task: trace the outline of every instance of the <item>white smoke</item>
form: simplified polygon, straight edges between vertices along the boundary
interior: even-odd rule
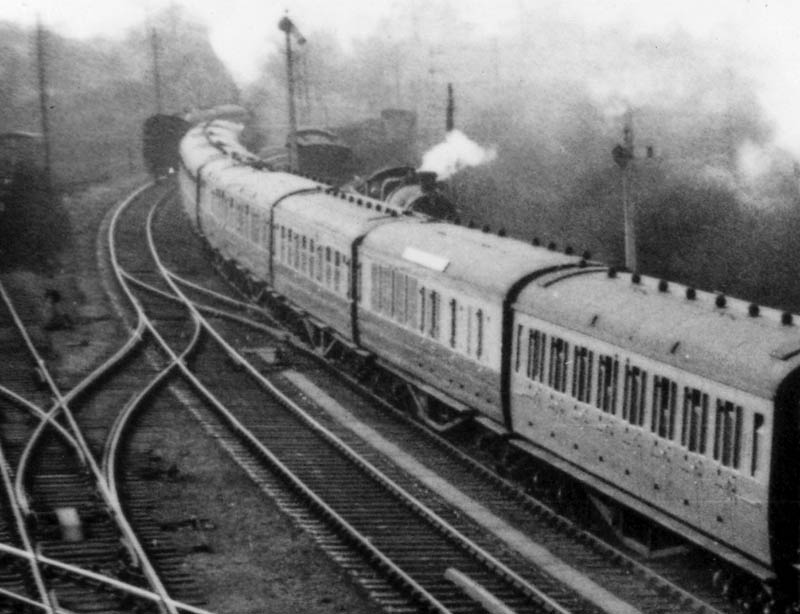
[[[497,148],[493,146],[485,148],[476,143],[459,130],[452,130],[447,133],[444,141],[434,146],[424,154],[420,171],[434,171],[440,180],[445,180],[461,169],[490,162],[497,158]]]

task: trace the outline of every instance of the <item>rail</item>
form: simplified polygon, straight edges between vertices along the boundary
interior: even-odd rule
[[[140,307],[131,295],[132,302],[139,317],[133,333],[122,348],[68,393],[64,395],[55,383],[44,362],[32,342],[19,317],[15,315],[15,321],[43,377],[55,400],[52,409],[40,416],[40,421],[22,453],[14,488],[19,509],[30,513],[24,486],[24,476],[34,449],[46,426],[50,424],[56,424],[55,419],[59,414],[63,415],[67,423],[70,439],[82,464],[87,467],[102,500],[119,529],[125,543],[139,564],[143,574],[153,589],[147,598],[156,602],[162,613],[177,614],[178,609],[203,614],[211,614],[203,610],[174,600],[168,594],[123,512],[115,491],[110,490],[106,477],[94,458],[70,408],[70,403],[75,397],[101,378],[105,372],[124,358],[142,339],[147,327]],[[115,586],[132,594],[144,595],[139,588],[74,566],[65,566],[36,552],[28,552],[3,546],[7,552],[44,564],[57,566],[71,573]],[[147,184],[134,192],[119,206],[113,220],[118,219],[119,213],[153,185]],[[3,300],[11,306],[10,300],[4,290],[0,288]]]
[[[156,265],[173,292],[184,300],[186,307],[231,360],[246,370],[260,386],[269,391],[280,403],[289,408],[311,428],[319,433],[342,453],[387,489],[405,500],[433,525],[438,527],[441,532],[464,544],[477,559],[499,572],[517,586],[526,591],[555,613],[564,614],[570,613],[536,587],[532,585],[489,553],[474,544],[464,535],[443,520],[434,512],[419,502],[408,492],[363,459],[351,448],[339,439],[328,429],[302,411],[291,399],[270,382],[223,338],[200,313],[191,300],[184,294],[161,261],[152,236],[152,220],[160,202],[152,207],[148,219],[148,242]],[[415,594],[423,596],[431,606],[442,612],[449,611],[438,600],[372,545],[367,537],[362,535],[332,508],[323,501],[303,483],[270,451],[241,424],[207,388],[193,375],[185,365],[181,364],[180,369],[185,372],[187,378],[214,406],[237,432],[274,467],[320,510],[351,536],[367,551],[389,569],[396,578],[400,578]]]
[[[10,467],[5,456],[2,445],[0,445],[0,475],[5,490],[9,499],[12,513],[19,537],[25,552],[32,557],[28,559],[32,576],[44,610],[53,613],[55,610],[46,587],[41,569],[35,555],[36,551],[28,533],[28,528],[15,496]],[[16,600],[22,596],[4,591],[4,594],[13,596]]]

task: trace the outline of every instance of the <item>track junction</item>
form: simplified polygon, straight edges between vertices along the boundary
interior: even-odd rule
[[[237,296],[236,271],[225,271],[233,284],[198,285],[194,279],[214,261],[198,238],[188,233],[169,181],[139,189],[116,208],[104,240],[108,290],[131,332],[125,345],[69,391],[60,389],[26,330],[26,317],[3,290],[3,360],[0,368],[2,505],[4,524],[0,525],[0,607],[12,611],[202,612],[203,592],[148,513],[147,488],[140,475],[147,460],[132,456],[127,443],[143,411],[156,405],[190,413],[251,476],[256,487],[270,494],[386,611],[492,612],[733,612],[753,605],[730,603],[713,595],[680,560],[647,562],[614,547],[471,458],[457,428],[449,441],[391,407],[391,399],[376,381],[363,381],[304,337],[304,331],[274,316],[288,310],[278,296]]]

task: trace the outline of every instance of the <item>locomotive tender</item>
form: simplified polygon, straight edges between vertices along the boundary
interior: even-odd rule
[[[793,588],[797,581],[800,514],[798,508],[800,333],[790,314],[628,273],[512,239],[433,220],[360,195],[347,195],[307,177],[267,170],[238,143],[238,124],[213,120],[190,130],[181,143],[180,191],[183,208],[215,252],[292,305],[314,332],[372,359],[381,368],[412,384],[423,410],[427,402],[471,414],[522,450],[582,483],[597,501],[634,511],[761,580]]]

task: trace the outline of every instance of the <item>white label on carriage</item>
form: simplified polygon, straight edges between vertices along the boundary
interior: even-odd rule
[[[440,256],[434,255],[412,247],[406,247],[402,255],[403,259],[420,265],[438,272],[443,272],[449,264],[449,260]]]

